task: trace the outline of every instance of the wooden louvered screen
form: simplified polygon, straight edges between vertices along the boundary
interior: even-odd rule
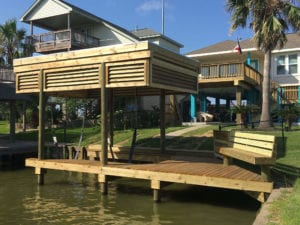
[[[197,77],[195,77],[187,76],[179,71],[172,71],[156,65],[152,65],[152,83],[160,84],[161,85],[165,86],[169,86],[171,85],[179,89],[192,89],[197,90],[196,83],[197,85]]]
[[[131,61],[119,63],[107,63],[106,65],[107,81],[107,87],[118,87],[139,86],[145,86],[146,84],[146,78],[148,74],[148,68],[149,70],[148,61],[146,60],[137,60],[135,61]]]
[[[83,67],[73,67],[54,70],[45,70],[45,92],[49,91],[66,90],[70,89],[74,90],[100,88],[99,81],[99,66],[94,67],[88,66]]]
[[[27,93],[38,92],[39,90],[39,84],[38,86],[39,80],[39,71],[34,71],[32,72],[28,72],[20,73],[16,75],[16,92],[19,93]]]

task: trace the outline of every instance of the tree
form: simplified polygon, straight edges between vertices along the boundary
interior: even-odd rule
[[[244,28],[248,26],[254,33],[253,37],[256,42],[258,48],[264,52],[264,63],[262,93],[262,110],[259,128],[267,128],[272,127],[270,108],[270,81],[271,59],[271,51],[278,47],[282,48],[287,41],[286,34],[288,32],[292,29],[297,32],[300,28],[300,11],[299,4],[294,0],[227,0],[227,11],[231,13],[231,30],[233,31],[240,27]]]
[[[17,23],[16,19],[10,19],[12,20],[8,20],[2,25],[0,25],[0,55],[5,58],[6,64],[10,66],[14,65],[13,64],[13,59],[16,58],[20,57],[22,45],[22,41],[24,40],[26,33],[27,32],[23,29],[17,29]]]

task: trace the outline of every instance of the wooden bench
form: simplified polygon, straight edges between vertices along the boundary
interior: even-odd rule
[[[220,131],[214,130],[214,148],[215,152],[223,156],[224,165],[229,165],[232,163],[232,159],[236,159],[255,165],[259,165],[261,168],[261,175],[264,180],[269,181],[270,177],[270,165],[274,164],[276,159],[276,147],[275,136],[271,135],[258,134],[242,132],[238,131]]]

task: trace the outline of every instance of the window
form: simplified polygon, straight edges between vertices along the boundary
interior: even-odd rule
[[[297,66],[298,68],[297,59],[297,54],[293,54],[295,55],[289,55],[289,74],[293,74],[297,73]]]
[[[298,73],[298,56],[297,54],[294,54],[290,55],[281,55],[277,57],[277,74],[280,75],[290,74],[294,74]]]
[[[277,59],[277,74],[284,74],[286,73],[285,68],[285,56],[279,56]]]

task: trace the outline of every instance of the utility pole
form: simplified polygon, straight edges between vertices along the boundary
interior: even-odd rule
[[[164,22],[165,18],[163,17],[165,17],[164,13],[165,14],[164,10],[165,12],[165,7],[164,0],[162,0],[162,33],[164,36],[165,24],[164,26],[165,20]]]

